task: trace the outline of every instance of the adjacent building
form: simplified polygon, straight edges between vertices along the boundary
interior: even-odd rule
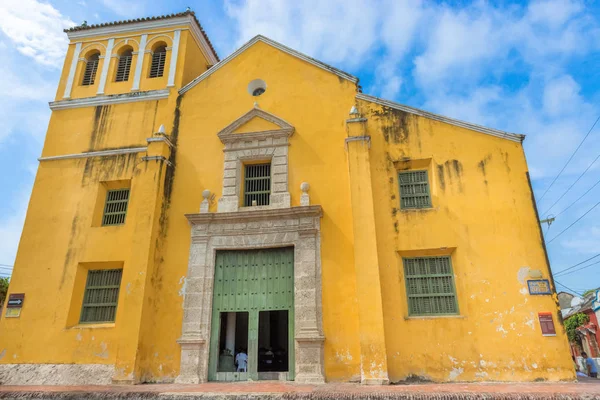
[[[260,35],[221,61],[192,11],[178,14],[67,29],[69,44],[34,185],[10,287],[14,305],[4,310],[0,324],[0,378],[3,383],[112,383],[167,382],[194,383],[216,380],[278,379],[309,383],[344,381],[378,384],[407,380],[460,381],[573,380],[574,372],[542,239],[522,143],[523,136],[448,118],[363,93],[355,77]],[[534,278],[546,283],[550,290],[533,296],[527,284]]]

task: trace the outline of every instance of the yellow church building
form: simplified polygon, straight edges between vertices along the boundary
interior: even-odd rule
[[[363,93],[355,77],[265,37],[255,37],[221,61],[193,12],[95,25],[81,25],[65,31],[70,40],[33,189],[0,328],[0,383],[90,384],[256,380],[292,380],[299,383],[352,382],[379,384],[409,380],[454,381],[496,381],[573,380],[574,371],[551,277],[522,144],[523,136],[448,118]]]

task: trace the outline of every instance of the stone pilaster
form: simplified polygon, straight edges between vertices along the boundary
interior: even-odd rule
[[[389,384],[388,376],[382,301],[373,200],[369,153],[370,145],[370,137],[366,135],[366,119],[356,118],[347,121],[348,131],[349,136],[346,140],[350,178],[353,228],[354,234],[354,249],[359,317],[361,360],[361,384]]]

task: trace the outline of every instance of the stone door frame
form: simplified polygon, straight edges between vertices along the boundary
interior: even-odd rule
[[[301,383],[324,383],[324,337],[322,327],[321,288],[320,223],[322,212],[321,206],[302,206],[287,208],[216,213],[190,214],[186,216],[192,227],[190,251],[184,301],[184,313],[182,325],[182,335],[178,342],[181,346],[181,356],[180,375],[176,378],[176,383],[200,383],[207,382],[211,325],[215,261],[217,250],[255,249],[285,247],[294,247],[294,255],[295,381]]]

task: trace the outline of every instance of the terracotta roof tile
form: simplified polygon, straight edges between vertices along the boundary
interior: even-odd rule
[[[195,11],[187,10],[183,12],[166,15],[133,19],[88,25],[81,25],[63,30],[67,33],[93,29],[98,28],[121,25],[143,22],[161,20],[174,18],[188,16],[188,15],[192,16],[207,42],[215,57],[219,61],[218,55],[206,33],[195,15]]]

